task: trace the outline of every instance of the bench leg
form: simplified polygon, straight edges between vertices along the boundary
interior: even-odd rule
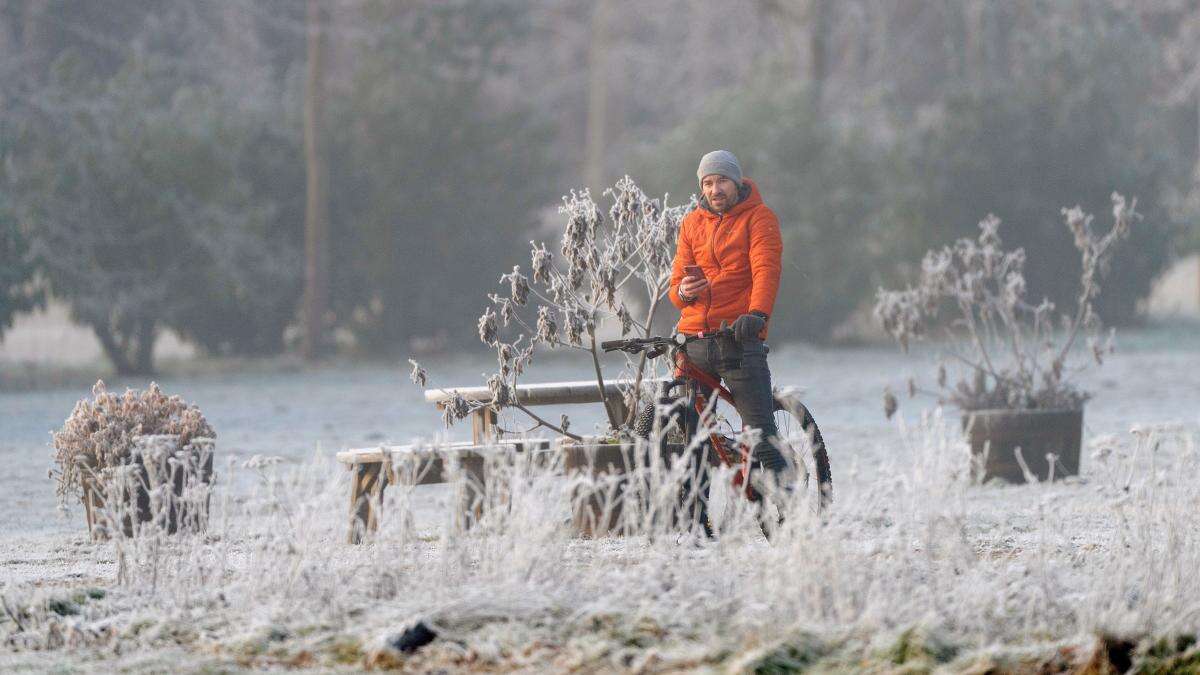
[[[382,507],[382,498],[387,479],[382,471],[382,462],[359,463],[353,466],[354,475],[352,482],[350,505],[350,527],[348,543],[353,544],[361,543],[363,532],[375,532],[378,528],[379,511]]]
[[[482,407],[472,413],[471,417],[472,421],[472,442],[477,445],[486,443],[495,439],[496,435],[497,414],[495,409],[488,407]]]
[[[461,459],[461,469],[463,473],[463,479],[459,485],[458,504],[455,520],[455,526],[460,532],[471,528],[482,516],[486,497],[485,482],[484,458],[476,456],[470,456]]]

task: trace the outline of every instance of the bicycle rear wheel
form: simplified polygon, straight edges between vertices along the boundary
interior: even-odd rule
[[[690,440],[686,438],[685,428],[695,428],[698,415],[693,409],[676,406],[670,413],[664,414],[655,403],[647,403],[636,418],[633,431],[638,438],[650,440],[657,427],[660,434],[655,450],[663,460],[669,462],[682,460],[690,462],[683,482],[680,486],[678,500],[671,510],[670,519],[671,527],[678,529],[690,529],[700,526],[708,538],[714,537],[708,506],[711,486],[708,468],[709,443],[703,443],[689,455],[685,452]]]

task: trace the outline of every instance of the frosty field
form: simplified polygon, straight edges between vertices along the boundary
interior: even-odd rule
[[[163,388],[201,406],[218,435],[218,478],[209,533],[205,537],[91,543],[78,504],[65,516],[56,512],[48,440],[88,387],[0,393],[1,521],[0,664],[5,670],[208,671],[285,667],[316,671],[391,666],[411,669],[554,671],[689,670],[782,672],[811,666],[824,670],[1049,670],[1134,659],[1140,666],[1200,664],[1193,641],[1200,627],[1200,524],[1197,435],[1200,430],[1200,339],[1194,325],[1127,333],[1108,363],[1082,378],[1097,395],[1087,406],[1082,477],[1050,486],[971,486],[955,414],[936,412],[930,399],[902,400],[903,421],[884,421],[879,395],[885,383],[900,391],[909,374],[928,378],[929,356],[902,356],[890,348],[821,349],[784,345],[769,355],[776,382],[800,386],[825,435],[833,466],[836,502],[825,522],[800,507],[773,541],[765,541],[748,511],[731,505],[715,542],[672,536],[587,540],[574,537],[566,523],[571,485],[559,477],[518,467],[495,479],[508,489],[509,503],[466,534],[451,527],[451,486],[389,487],[380,533],[366,546],[345,545],[348,473],[331,458],[337,450],[430,436],[441,429],[440,418],[397,364],[347,365],[302,372],[259,371],[160,378]],[[491,364],[483,357],[427,361],[435,385],[475,384]],[[416,619],[434,626],[440,638],[411,656],[385,645]],[[536,363],[528,381],[579,379],[588,371],[550,360]],[[571,409],[574,429],[590,429],[599,410]],[[113,391],[146,383],[114,381]]]

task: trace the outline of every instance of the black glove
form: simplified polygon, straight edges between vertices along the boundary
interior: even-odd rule
[[[757,339],[761,331],[765,328],[768,316],[758,311],[751,311],[750,313],[739,316],[734,322],[732,326],[735,338],[740,342],[746,342],[753,339]]]

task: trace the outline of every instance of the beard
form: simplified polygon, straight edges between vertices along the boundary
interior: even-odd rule
[[[737,194],[731,196],[726,194],[721,194],[708,198],[709,205],[715,212],[723,213],[731,209],[737,202]]]

